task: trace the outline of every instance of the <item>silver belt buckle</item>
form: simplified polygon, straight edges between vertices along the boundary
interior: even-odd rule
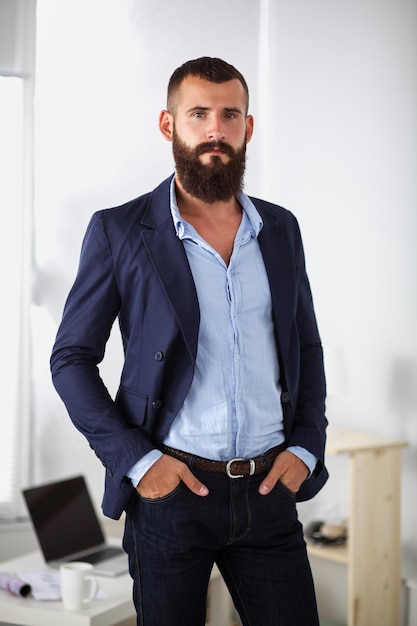
[[[227,462],[226,467],[226,473],[228,477],[233,479],[240,478],[246,476],[243,474],[232,474],[231,471],[231,464],[235,462],[244,461],[245,461],[249,462],[250,468],[249,474],[250,476],[254,475],[255,471],[255,461],[251,459],[246,459],[242,457],[238,457],[232,459]]]

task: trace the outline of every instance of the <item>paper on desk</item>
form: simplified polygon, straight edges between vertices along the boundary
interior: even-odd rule
[[[20,578],[31,586],[32,590],[32,595],[35,599],[43,601],[54,601],[61,600],[60,577],[58,570],[46,569],[39,570],[21,571],[18,573]],[[96,595],[96,599],[102,599],[106,597],[106,594],[99,588]]]
[[[35,599],[42,600],[61,600],[60,582],[59,571],[55,571],[50,569],[42,569],[44,570],[20,571],[19,574],[20,578],[31,586],[32,590],[32,595]]]

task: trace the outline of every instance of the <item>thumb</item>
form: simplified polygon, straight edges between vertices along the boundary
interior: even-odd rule
[[[276,457],[271,469],[266,476],[259,487],[258,492],[259,490],[260,495],[266,495],[272,491],[278,481],[284,473],[286,466],[285,467],[286,450]]]
[[[267,495],[275,486],[279,479],[279,476],[275,476],[270,472],[266,477],[265,479],[259,487],[258,491],[259,491],[260,495]]]
[[[181,477],[182,482],[195,494],[203,497],[208,495],[209,491],[207,487],[197,479],[195,475],[190,471],[188,467],[185,467],[184,472]]]

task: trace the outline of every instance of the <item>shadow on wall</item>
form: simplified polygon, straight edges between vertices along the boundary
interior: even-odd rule
[[[402,416],[406,422],[409,417],[417,415],[417,363],[410,358],[399,358],[393,361],[390,380],[389,399],[389,404],[394,411]]]

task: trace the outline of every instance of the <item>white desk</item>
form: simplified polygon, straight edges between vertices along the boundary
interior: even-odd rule
[[[61,601],[39,601],[32,598],[17,597],[4,590],[0,589],[0,623],[13,624],[24,626],[111,626],[135,615],[135,611],[132,599],[132,581],[129,574],[115,577],[97,577],[101,588],[106,593],[106,598],[95,600],[85,609],[78,611],[65,611]],[[11,573],[19,571],[43,569],[45,564],[40,552],[34,552],[24,556],[0,563],[0,571],[5,571]]]
[[[61,601],[41,601],[28,597],[17,597],[0,588],[0,623],[13,624],[21,626],[112,626],[136,615],[132,599],[132,581],[129,574],[115,577],[109,577],[97,576],[100,587],[106,594],[106,598],[93,601],[87,608],[79,611],[65,611]],[[233,606],[229,595],[216,566],[214,566],[211,576],[211,581],[215,584],[211,596],[210,621],[207,626],[230,626]],[[46,567],[41,553],[37,551],[24,556],[0,563],[0,570],[10,573],[33,570],[40,570]]]

